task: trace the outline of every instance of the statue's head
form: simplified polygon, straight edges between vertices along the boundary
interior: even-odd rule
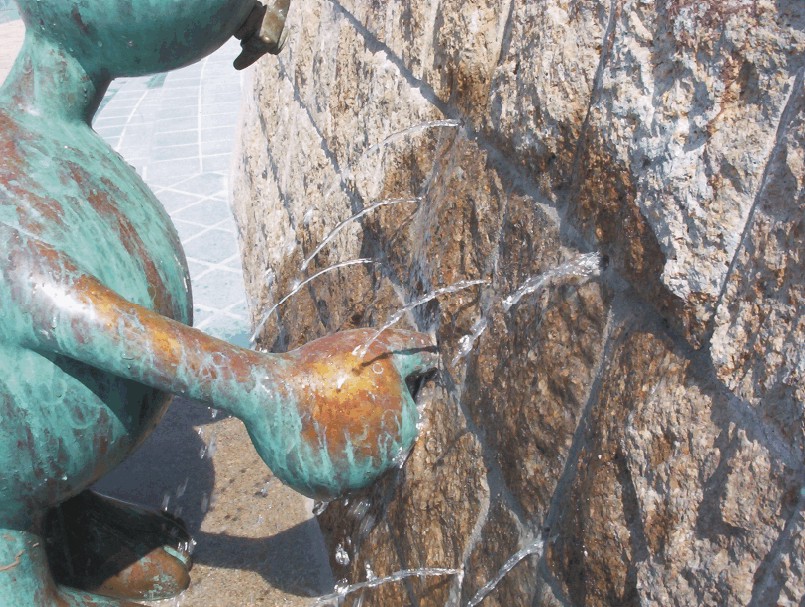
[[[194,62],[207,55],[223,44],[244,22],[255,4],[254,0],[16,0],[26,26],[74,56],[90,70],[103,71],[112,76],[133,76],[171,70]]]

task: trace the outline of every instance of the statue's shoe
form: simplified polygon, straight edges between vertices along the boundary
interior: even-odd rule
[[[60,584],[109,597],[132,600],[159,600],[176,596],[189,586],[190,578],[192,539],[181,521],[167,514],[150,510],[97,494],[88,490],[49,511],[46,519],[44,533],[50,568],[56,581]]]

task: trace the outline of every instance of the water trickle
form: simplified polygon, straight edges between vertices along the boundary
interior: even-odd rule
[[[489,595],[505,576],[519,563],[527,557],[536,554],[541,556],[543,551],[543,543],[540,537],[510,557],[494,577],[481,588],[477,592],[465,607],[476,607],[485,597]]]
[[[208,458],[212,458],[217,450],[217,434],[214,430],[210,436],[209,442],[202,446],[200,450],[200,459]]]
[[[410,449],[408,450],[402,450],[394,456],[393,461],[394,466],[399,469],[402,469],[411,451]]]
[[[530,278],[512,294],[505,298],[502,303],[503,308],[507,311],[516,304],[526,295],[537,292],[550,285],[568,279],[587,279],[599,274],[601,267],[601,256],[597,253],[587,253],[578,255],[565,262],[538,275]]]
[[[410,198],[388,199],[376,202],[366,207],[357,213],[339,223],[329,232],[318,246],[304,261],[301,267],[302,272],[306,269],[310,263],[318,254],[346,225],[357,220],[372,211],[380,207],[408,203],[419,203],[423,200],[419,197]]]
[[[339,269],[355,265],[375,263],[373,259],[361,258],[337,263],[314,274],[303,281],[295,285],[293,289],[284,297],[270,308],[257,326],[250,338],[250,342],[254,343],[268,320],[277,308],[290,298],[297,293],[306,285],[322,275],[333,271]]]
[[[488,284],[487,280],[468,280],[457,282],[451,285],[440,288],[420,297],[414,301],[404,306],[399,310],[377,331],[372,336],[367,342],[356,347],[353,351],[353,355],[363,358],[371,345],[383,332],[390,328],[402,319],[405,314],[415,308],[441,296],[455,293],[475,286]]]
[[[354,519],[359,521],[364,519],[370,508],[372,503],[367,499],[360,499],[348,508],[348,514]]]
[[[313,604],[314,607],[338,605],[342,599],[348,595],[367,588],[372,588],[391,583],[395,583],[407,578],[416,577],[421,577],[447,576],[460,574],[461,570],[445,568],[423,568],[411,570],[402,570],[381,578],[376,576],[363,582],[356,583],[350,585],[346,579],[339,580],[334,587],[334,593],[319,597]]]

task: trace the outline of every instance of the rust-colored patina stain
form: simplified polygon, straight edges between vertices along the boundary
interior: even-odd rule
[[[359,341],[345,343],[343,339],[333,336],[316,341],[316,352],[302,349],[294,360],[294,376],[291,380],[300,396],[300,416],[303,421],[302,437],[313,449],[318,448],[323,438],[333,461],[339,461],[349,442],[356,455],[367,457],[377,455],[378,445],[384,435],[398,436],[399,428],[390,420],[398,420],[401,414],[403,386],[386,347],[376,341],[363,359],[349,350],[362,345]]]
[[[90,30],[89,26],[84,22],[82,18],[79,10],[76,5],[71,12],[71,16],[73,20],[78,26],[82,33],[86,35],[89,34]]]
[[[83,168],[72,162],[66,162],[73,182],[80,187],[93,209],[105,220],[113,225],[119,236],[121,244],[132,258],[140,261],[143,267],[155,310],[168,316],[173,316],[177,311],[176,303],[170,294],[170,290],[164,280],[143,241],[128,218],[111,198],[111,193],[107,190],[96,189],[92,187],[92,178]],[[122,197],[122,192],[117,194]]]
[[[170,325],[166,323],[164,318],[156,314],[142,314],[140,309],[133,305],[122,302],[121,298],[111,291],[100,288],[96,280],[83,275],[76,280],[74,287],[76,295],[80,298],[81,304],[92,310],[94,314],[104,326],[112,327],[116,325],[121,314],[128,314],[132,317],[137,317],[143,327],[143,334],[139,339],[149,339],[152,350],[156,354],[155,359],[161,362],[163,367],[161,371],[166,375],[173,374],[182,361],[182,344],[170,330]],[[138,336],[127,336],[127,341],[134,343],[138,342]]]

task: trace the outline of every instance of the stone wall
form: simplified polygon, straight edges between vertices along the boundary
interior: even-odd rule
[[[260,62],[245,113],[235,202],[255,323],[296,281],[337,262],[363,257],[378,263],[345,268],[317,278],[281,308],[260,333],[260,345],[279,351],[338,329],[380,325],[404,303],[461,279],[484,279],[488,283],[417,307],[404,322],[438,337],[444,367],[418,394],[427,405],[420,440],[400,472],[366,493],[330,504],[319,519],[331,545],[336,578],[365,580],[367,564],[377,576],[417,567],[462,567],[464,576],[411,579],[364,592],[362,606],[464,606],[519,548],[533,549],[484,600],[483,606],[803,605],[805,591],[805,4],[800,0],[543,0],[316,0],[292,5],[289,44],[279,59]],[[589,251],[602,254],[600,277],[557,280],[506,310],[501,301],[529,279]],[[302,271],[303,261],[337,223],[380,200],[412,199],[380,207],[349,225]],[[468,356],[453,359],[480,319],[489,323]]]

